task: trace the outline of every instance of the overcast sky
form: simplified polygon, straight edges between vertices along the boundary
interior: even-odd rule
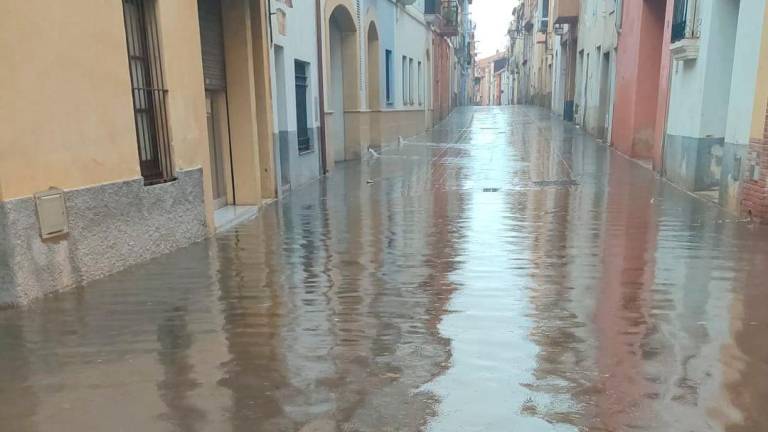
[[[498,50],[503,50],[506,45],[506,35],[512,15],[512,10],[519,2],[519,0],[474,0],[472,5],[470,6],[471,16],[477,26],[475,35],[478,42],[478,55],[480,58],[489,56],[493,54]]]

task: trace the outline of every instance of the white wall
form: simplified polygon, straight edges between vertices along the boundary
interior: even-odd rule
[[[315,2],[295,1],[292,8],[281,2],[273,2],[272,29],[271,37],[274,43],[270,51],[271,83],[274,131],[276,132],[275,153],[276,167],[281,170],[287,168],[291,185],[295,187],[317,178],[320,174],[320,139],[312,132],[319,128],[320,119],[319,94],[319,84],[320,72],[318,67],[316,35],[318,31],[315,19]],[[312,151],[300,156],[297,143],[289,142],[287,148],[280,148],[280,133],[295,137],[297,129],[297,123],[295,79],[295,60],[308,63],[307,70],[309,84],[307,90],[307,121],[312,141]],[[280,33],[278,19],[278,9],[285,12],[285,35]],[[288,166],[284,168],[280,159],[289,161]],[[282,49],[282,55],[276,55],[276,49]],[[287,174],[280,171],[280,180]],[[290,152],[286,155],[280,153],[285,150]]]
[[[427,60],[426,53],[431,47],[431,33],[428,29],[422,15],[413,7],[404,8],[398,6],[395,16],[395,48],[393,53],[395,78],[394,82],[395,96],[395,109],[418,110],[426,110],[428,106],[426,98],[427,91],[426,87],[427,79],[430,75],[426,69]],[[403,56],[413,60],[413,70],[414,74],[412,87],[414,104],[412,105],[407,101],[403,101],[403,87],[402,60]],[[422,87],[422,104],[419,106],[418,87],[418,62],[422,62],[422,75],[421,80],[425,83]],[[383,81],[384,73],[383,62],[381,76]]]
[[[309,63],[310,85],[307,91],[310,95],[309,114],[308,118],[310,127],[319,127],[318,111],[319,112],[318,100],[319,77],[317,58],[315,10],[315,3],[307,1],[293,1],[294,7],[290,9],[280,2],[273,2],[273,13],[279,8],[286,12],[286,21],[287,33],[284,37],[278,31],[277,14],[272,16],[272,35],[275,44],[283,47],[285,60],[283,64],[277,64],[274,55],[274,49],[270,54],[271,58],[272,76],[276,76],[276,68],[284,68],[287,100],[287,130],[296,131],[296,117],[295,82],[294,61],[299,60]],[[277,93],[275,88],[276,82],[272,79],[273,95]],[[277,118],[275,118],[275,130],[277,130],[278,124]]]
[[[749,142],[758,66],[764,12],[765,8],[765,0],[741,0],[739,14],[734,57],[734,65],[732,73],[727,121],[725,138],[728,143],[748,144]]]
[[[575,100],[578,110],[575,114],[576,122],[585,126],[587,130],[594,133],[596,127],[604,122],[600,115],[599,105],[600,101],[601,66],[603,52],[610,52],[609,75],[608,79],[610,91],[607,111],[609,115],[609,122],[606,126],[610,132],[610,115],[613,110],[613,88],[615,69],[615,49],[617,40],[615,3],[610,0],[582,0],[577,47],[577,59],[579,59],[578,52],[583,51],[583,62],[577,61]],[[582,119],[587,123],[583,124]]]
[[[699,0],[699,11],[701,19],[698,59],[683,62],[677,61],[673,62],[667,134],[697,138],[710,137],[724,137],[730,93],[731,74],[733,66],[734,39],[737,26],[737,11],[739,0]],[[749,2],[758,0],[743,0]]]
[[[564,114],[565,91],[566,69],[567,59],[564,57],[567,55],[566,51],[562,49],[562,37],[555,34],[553,44],[554,57],[553,64],[552,93],[552,102],[551,107],[552,111],[561,116]]]
[[[325,86],[328,100],[327,104],[332,112],[327,125],[329,132],[329,145],[333,150],[333,156],[335,161],[340,161],[345,160],[345,131],[344,114],[343,79],[342,34],[336,25],[330,25],[329,29],[330,47],[329,45],[330,57],[330,61],[329,68],[330,72],[329,81]]]

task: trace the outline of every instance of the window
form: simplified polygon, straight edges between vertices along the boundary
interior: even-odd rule
[[[672,17],[672,42],[676,42],[682,39],[698,37],[698,30],[696,27],[696,16],[697,0],[674,0],[675,2]]]
[[[420,60],[418,63],[418,72],[417,76],[418,84],[418,104],[421,105],[423,104],[423,76],[422,63]]]
[[[386,104],[393,104],[393,92],[392,83],[393,59],[392,57],[393,55],[391,50],[385,50],[385,88]]]
[[[295,60],[295,82],[297,126],[298,148],[300,154],[311,151],[311,143],[309,135],[308,122],[308,90],[307,63]]]
[[[136,132],[141,174],[145,180],[145,184],[153,184],[173,180],[173,171],[168,128],[166,104],[167,91],[164,87],[164,82],[160,51],[159,36],[153,0],[123,0],[123,9],[132,93]]]
[[[440,12],[440,0],[425,0],[425,4],[424,8],[425,10],[425,14],[439,14]]]
[[[409,101],[410,105],[414,105],[414,99],[413,82],[415,78],[414,73],[414,59],[410,58],[409,61],[409,82],[408,84],[409,88],[408,87],[409,94]]]
[[[549,19],[548,15],[549,11],[549,0],[541,0],[539,3],[540,8],[539,11],[539,15],[541,18],[539,31],[545,34],[548,30]]]
[[[409,100],[408,87],[409,83],[408,70],[408,60],[406,56],[402,56],[402,101],[403,105],[407,105]]]

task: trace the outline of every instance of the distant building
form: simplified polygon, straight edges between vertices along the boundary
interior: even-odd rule
[[[505,52],[498,52],[495,54],[485,58],[478,59],[475,68],[476,96],[476,105],[501,105],[501,84],[500,79],[502,74],[506,69],[506,65],[508,61]]]

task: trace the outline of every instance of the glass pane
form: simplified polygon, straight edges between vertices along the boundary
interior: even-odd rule
[[[140,157],[143,162],[154,158],[154,154],[151,136],[150,117],[148,113],[141,112],[137,112],[136,115],[137,130],[138,136]]]

